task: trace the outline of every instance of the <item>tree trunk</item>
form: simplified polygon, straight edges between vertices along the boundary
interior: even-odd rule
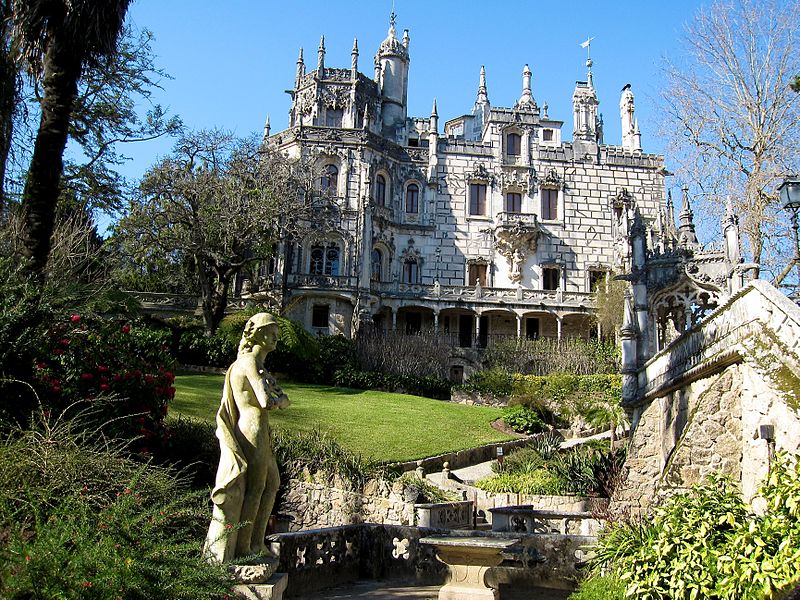
[[[206,336],[213,336],[225,315],[228,292],[232,276],[231,270],[222,270],[208,267],[204,268],[200,267],[198,271],[199,275],[203,316]]]
[[[41,276],[47,264],[63,167],[63,155],[67,141],[69,121],[81,72],[81,61],[66,44],[55,38],[50,43],[44,58],[44,77],[43,82],[44,94],[41,104],[41,118],[23,194],[24,229],[23,234],[24,254],[32,260],[28,269]]]

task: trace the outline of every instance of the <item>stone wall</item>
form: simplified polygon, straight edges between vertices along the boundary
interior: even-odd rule
[[[402,485],[393,487],[382,481],[369,482],[363,493],[341,489],[323,484],[296,480],[290,480],[277,512],[290,519],[288,526],[289,531],[295,531],[364,523],[407,525],[415,525],[414,498],[404,498]]]
[[[683,491],[714,473],[724,473],[740,484],[744,497],[749,501],[753,499],[777,451],[800,453],[800,309],[767,283],[757,281],[743,289],[696,327],[687,332],[645,364],[638,373],[639,398],[632,406],[632,433],[626,465],[627,482],[614,496],[614,507],[643,512],[662,497]]]

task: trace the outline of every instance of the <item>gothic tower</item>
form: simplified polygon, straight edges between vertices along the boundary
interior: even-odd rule
[[[405,125],[407,114],[407,101],[409,60],[409,39],[408,30],[404,31],[402,42],[397,39],[396,34],[395,21],[396,15],[392,13],[390,19],[390,25],[387,38],[382,42],[375,59],[376,67],[376,73],[379,77],[378,83],[382,102],[381,117],[383,134],[399,143],[403,142]]]

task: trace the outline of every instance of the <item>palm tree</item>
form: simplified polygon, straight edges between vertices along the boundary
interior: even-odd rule
[[[24,230],[23,234],[24,252],[31,260],[30,269],[41,276],[47,263],[63,166],[63,155],[67,140],[70,117],[83,69],[101,57],[111,55],[115,52],[127,9],[131,0],[12,0],[12,37],[25,67],[31,76],[41,81],[43,92],[41,103],[41,117],[23,193]]]
[[[586,412],[585,417],[588,423],[594,427],[608,427],[610,431],[610,450],[613,452],[616,446],[617,438],[617,431],[620,426],[625,426],[629,424],[628,418],[622,406],[618,403],[612,402],[605,400],[599,400]]]

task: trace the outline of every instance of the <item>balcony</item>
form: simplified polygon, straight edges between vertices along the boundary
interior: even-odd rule
[[[307,274],[287,274],[287,284],[291,287],[346,290],[353,290],[357,289],[358,281],[357,277],[349,276],[317,275]]]

